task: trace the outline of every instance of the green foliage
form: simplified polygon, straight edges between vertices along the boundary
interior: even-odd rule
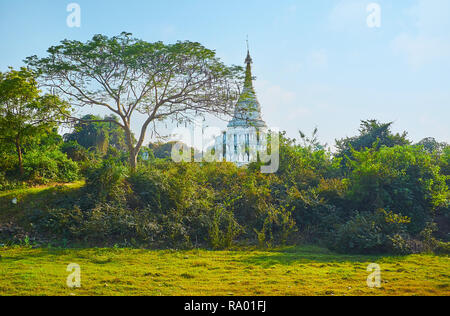
[[[450,255],[450,242],[438,242],[437,249],[436,247],[435,251],[437,254]]]
[[[440,165],[442,173],[442,174],[447,176],[447,180],[449,183],[450,179],[450,146],[446,146],[443,150],[443,154],[440,157]]]
[[[427,223],[427,225],[417,238],[413,238],[405,234],[401,235],[396,235],[389,237],[391,241],[392,245],[392,252],[396,254],[404,255],[408,254],[427,253],[440,253],[445,252],[445,243],[438,241],[434,236],[434,234],[437,230],[437,225],[434,223]]]
[[[85,162],[89,160],[90,154],[84,147],[80,145],[75,141],[71,141],[67,142],[64,142],[64,143],[61,148],[61,151],[67,155],[71,160],[78,162]]]
[[[333,159],[332,154],[314,140],[308,140],[303,134],[304,146],[297,144],[295,139],[290,139],[286,137],[285,133],[280,133],[280,167],[277,173],[281,180],[288,185],[293,185],[299,189],[306,189],[312,186],[317,186],[323,178],[328,178],[337,177],[340,172],[340,159]]]
[[[371,212],[381,208],[393,210],[411,218],[412,222],[407,229],[412,233],[419,233],[431,219],[434,215],[436,210],[447,205],[448,201],[448,187],[445,182],[446,177],[441,174],[439,166],[435,165],[431,156],[419,148],[410,146],[397,146],[390,148],[384,147],[379,150],[370,149],[360,152],[353,151],[356,160],[350,161],[352,172],[348,181],[349,188],[348,199],[355,210]]]
[[[332,249],[342,252],[349,253],[385,253],[392,249],[392,239],[397,239],[405,233],[406,229],[406,225],[410,222],[409,218],[379,209],[376,213],[358,213],[349,221],[339,227],[335,233],[330,236],[329,244]]]
[[[447,143],[440,143],[435,139],[431,137],[429,137],[422,140],[416,144],[416,146],[420,146],[427,152],[431,154],[435,153],[440,154],[449,146]]]
[[[97,202],[116,201],[124,201],[126,193],[125,185],[124,181],[128,171],[126,166],[120,162],[119,162],[111,158],[103,161],[99,165],[95,165],[86,171],[86,195],[91,198],[94,204]]]
[[[167,143],[153,143],[149,144],[149,148],[155,158],[162,159],[170,159],[172,154],[172,148],[175,143],[176,142],[169,142]]]
[[[33,228],[33,232],[43,238],[51,238],[58,235],[58,241],[69,240],[73,240],[82,233],[80,229],[84,221],[84,217],[82,212],[78,206],[69,209],[59,208],[45,210],[41,209],[36,209],[28,210],[27,217]]]
[[[424,250],[429,253],[433,253],[438,247],[439,243],[435,238],[433,235],[437,230],[437,225],[434,223],[428,223],[424,230],[420,233],[420,236],[422,241],[424,245]]]
[[[44,184],[51,181],[58,182],[73,182],[79,179],[79,169],[77,164],[71,160],[67,158],[67,156],[58,150],[40,151],[42,150],[34,149],[27,152],[24,157],[24,170],[26,179],[35,183]]]
[[[214,249],[226,249],[230,248],[237,237],[241,234],[243,229],[241,225],[237,222],[232,211],[231,206],[233,203],[233,201],[226,201],[223,205],[219,205],[214,209],[210,225],[209,232],[210,243]]]
[[[323,186],[326,182],[322,182],[318,187],[300,191],[292,186],[288,192],[287,201],[295,208],[293,212],[293,217],[299,230],[301,240],[308,242],[317,242],[326,238],[336,225],[341,224],[347,216],[345,209],[341,209],[337,206],[340,202],[334,204],[333,201],[340,201],[339,192],[335,192],[336,188],[332,188],[331,191],[325,192]]]
[[[13,178],[7,176],[5,172],[4,171],[0,171],[0,191],[4,191],[18,189],[24,187],[24,183]]]
[[[51,182],[71,182],[79,179],[78,166],[69,159],[59,149],[62,143],[62,138],[58,134],[55,127],[58,120],[62,120],[69,110],[69,106],[53,95],[42,95],[35,80],[36,75],[27,69],[22,68],[18,71],[12,69],[7,73],[0,73],[0,131],[1,137],[0,152],[3,158],[0,166],[3,171],[0,181],[0,189],[4,190],[20,186],[23,180],[33,184],[41,184]]]
[[[384,146],[387,147],[402,146],[409,145],[410,141],[406,138],[408,133],[398,134],[394,134],[390,131],[393,123],[381,123],[376,120],[367,120],[361,122],[360,135],[358,136],[336,140],[336,146],[338,150],[337,157],[342,158],[343,160],[343,167],[349,167],[346,163],[348,159],[352,159],[355,151],[363,151],[369,148],[375,147],[379,149]]]
[[[44,132],[49,131],[55,126],[55,122],[64,118],[69,112],[69,105],[61,100],[56,96],[47,94],[42,96],[36,81],[36,74],[25,68],[16,71],[11,68],[9,72],[5,73],[0,73],[0,133],[2,142],[7,143],[14,147],[18,158],[17,161],[21,176],[24,176],[23,157],[23,147],[28,143]]]
[[[64,138],[66,142],[76,143],[88,150],[93,150],[103,155],[107,153],[109,147],[112,147],[120,151],[126,151],[128,150],[125,139],[125,134],[123,130],[120,126],[112,122],[113,121],[119,122],[117,116],[106,116],[103,118],[93,115],[85,115],[74,127],[74,132],[64,135]]]
[[[70,153],[73,158],[86,154],[88,160],[80,162],[86,176],[86,185],[76,197],[56,199],[44,206],[33,207],[23,220],[25,227],[32,227],[31,241],[42,237],[58,244],[83,244],[101,246],[117,245],[162,248],[210,247],[214,249],[227,249],[239,244],[267,247],[296,243],[324,244],[342,253],[376,253],[387,252],[397,254],[445,251],[449,235],[449,193],[445,168],[448,161],[446,147],[440,153],[424,150],[423,146],[378,146],[378,141],[372,148],[353,150],[347,162],[348,168],[342,168],[342,159],[335,157],[318,142],[316,130],[311,139],[302,135],[302,145],[281,134],[280,169],[277,174],[261,174],[257,163],[242,169],[231,163],[177,163],[153,157],[142,162],[137,172],[129,172],[122,152],[110,146],[104,157],[80,147],[77,142],[62,143],[61,139],[54,133],[48,133],[28,146],[24,158],[30,165],[26,170],[36,172],[28,176],[44,182],[48,179],[60,179],[72,173],[64,167],[74,165],[60,150]],[[0,174],[0,185],[8,185],[8,173],[4,172]]]
[[[32,219],[36,232],[75,242],[99,243],[105,245],[117,244],[143,245],[155,247],[187,247],[210,246],[217,249],[230,248],[235,242],[244,241],[257,244],[254,228],[263,228],[267,234],[267,243],[274,245],[286,243],[295,227],[290,209],[272,206],[268,180],[265,175],[255,174],[238,168],[231,164],[214,164],[202,166],[197,164],[177,164],[158,160],[152,167],[142,168],[127,177],[126,168],[116,162],[107,161],[89,171],[82,197],[68,204],[65,200],[62,208],[50,208],[42,213],[39,218]],[[61,229],[68,224],[67,230]]]
[[[275,208],[272,205],[268,211],[265,221],[261,230],[254,229],[257,235],[258,242],[260,247],[272,247],[279,244],[286,245],[288,241],[290,236],[296,231],[296,223],[292,215],[292,210],[288,211],[289,206],[277,208]]]
[[[226,113],[237,95],[235,85],[238,69],[224,65],[216,56],[214,51],[206,48],[199,43],[185,41],[167,45],[161,42],[150,43],[133,37],[130,33],[124,32],[117,36],[110,37],[98,34],[88,41],[64,40],[59,45],[48,48],[49,56],[42,58],[33,56],[26,59],[27,65],[41,75],[40,79],[57,90],[68,99],[75,99],[77,106],[95,106],[118,116],[120,122],[110,119],[104,121],[113,122],[122,128],[127,146],[131,170],[136,172],[138,156],[148,131],[156,122],[171,119],[181,122],[190,121],[194,113],[201,114],[209,113],[216,114]],[[134,144],[131,128],[137,113],[147,115],[139,127],[140,132]],[[105,137],[96,138],[97,144],[104,143]]]

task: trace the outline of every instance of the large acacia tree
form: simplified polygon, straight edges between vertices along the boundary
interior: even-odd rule
[[[34,56],[27,58],[26,63],[41,74],[42,83],[52,88],[74,105],[100,107],[108,110],[119,117],[119,121],[110,120],[110,122],[119,125],[124,131],[129,152],[131,169],[136,169],[137,159],[149,128],[155,128],[156,122],[171,119],[179,122],[190,121],[194,115],[231,113],[233,102],[237,95],[235,79],[239,79],[241,68],[225,66],[216,56],[214,52],[197,43],[187,41],[169,45],[160,42],[150,43],[134,38],[127,32],[112,38],[98,34],[85,43],[79,41],[65,40],[59,45],[48,49],[49,56],[44,58]],[[137,124],[136,116],[137,112],[146,116],[140,127],[140,133],[137,137],[137,141],[133,142],[132,124]]]
[[[60,100],[57,96],[49,94],[42,95],[35,79],[36,74],[25,68],[18,70],[10,69],[10,71],[5,73],[0,73],[0,140],[6,144],[10,144],[14,146],[17,154],[21,177],[24,175],[23,160],[23,147],[26,143],[40,134],[55,127],[55,123],[64,119],[64,116],[68,115],[68,104]]]

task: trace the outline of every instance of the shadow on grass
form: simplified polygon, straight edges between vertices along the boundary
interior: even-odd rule
[[[52,205],[62,204],[66,201],[70,201],[70,199],[79,196],[84,184],[84,183],[80,181],[76,183],[64,185],[56,185],[52,186],[22,189],[14,190],[16,191],[4,192],[0,197],[0,223],[4,223],[16,220],[25,214],[28,210],[39,208],[45,208]],[[13,198],[18,200],[17,204],[12,203]]]
[[[41,248],[37,249],[27,248],[10,248],[8,255],[2,254],[0,247],[0,253],[2,256],[0,262],[4,263],[13,262],[24,262],[39,261],[39,259],[45,258],[45,261],[53,262],[64,257],[69,261],[79,259],[89,261],[95,264],[99,264],[104,265],[113,262],[115,256],[120,254],[113,249],[103,248],[70,249],[58,248]],[[17,251],[17,255],[15,254],[15,250]]]
[[[361,264],[366,267],[368,263],[379,262],[399,262],[404,260],[408,257],[401,257],[390,255],[350,255],[334,253],[324,248],[313,246],[297,246],[287,248],[262,251],[260,250],[248,250],[240,252],[231,252],[239,257],[229,257],[230,261],[236,261],[244,264],[268,268],[278,265],[282,265],[286,266],[302,264],[309,264],[330,265],[347,263],[355,265]],[[113,262],[124,255],[132,256],[138,256],[140,252],[146,253],[148,251],[163,255],[172,254],[176,260],[183,260],[183,256],[178,256],[186,253],[182,251],[154,250],[130,249],[98,248],[72,248],[68,249],[60,248],[41,248],[37,250],[21,248],[15,256],[13,251],[6,256],[3,254],[3,262],[11,261],[12,262],[35,260],[39,258],[45,258],[49,261],[54,261],[64,256],[71,260],[86,260],[96,264],[108,264]],[[219,256],[228,257],[227,252],[220,251]],[[190,257],[195,258],[195,254],[190,253]],[[215,253],[205,250],[208,254]]]
[[[247,264],[258,265],[265,267],[270,267],[276,265],[308,264],[313,263],[319,263],[323,264],[332,263],[367,263],[376,262],[382,259],[392,257],[389,255],[348,255],[335,253],[323,248],[312,246],[298,246],[268,251],[268,254],[254,256],[244,260]],[[397,256],[396,259],[400,259]]]

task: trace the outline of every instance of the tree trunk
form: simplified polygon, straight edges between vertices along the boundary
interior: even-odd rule
[[[134,148],[133,147],[130,151],[129,161],[130,165],[130,169],[133,173],[134,172],[137,170],[137,158],[138,154]]]
[[[23,160],[23,156],[21,148],[19,139],[16,139],[16,149],[18,157],[19,163],[20,174],[23,179],[24,173]]]
[[[139,153],[140,149],[141,148],[135,148],[133,143],[133,139],[131,129],[128,127],[126,127],[125,130],[126,143],[127,143],[129,154],[129,159],[130,171],[134,173],[137,169],[137,157]]]

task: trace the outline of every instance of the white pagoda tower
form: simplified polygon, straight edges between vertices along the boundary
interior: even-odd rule
[[[253,80],[251,66],[253,62],[249,50],[245,61],[246,65],[246,73],[244,87],[235,108],[235,112],[233,118],[229,123],[225,132],[220,136],[216,138],[215,147],[216,153],[220,153],[226,161],[235,163],[239,166],[243,166],[258,160],[258,153],[266,151],[267,145],[267,126],[262,118],[261,111],[261,107],[256,95],[253,85]]]

